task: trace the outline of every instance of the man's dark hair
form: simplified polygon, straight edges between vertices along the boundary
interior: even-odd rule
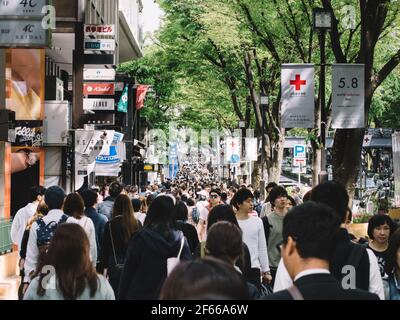
[[[91,189],[85,189],[87,190],[83,190],[81,195],[83,199],[85,207],[86,208],[91,208],[97,201],[98,196],[97,192]]]
[[[208,193],[211,195],[211,193],[215,193],[216,194],[220,197],[221,197],[221,190],[217,188],[213,189],[210,189],[212,190]]]
[[[116,181],[112,183],[109,188],[109,192],[110,196],[115,198],[116,197],[121,193],[124,188],[122,184],[119,182]]]
[[[340,219],[339,224],[343,223],[346,221],[349,198],[346,190],[340,183],[332,181],[327,181],[318,185],[312,189],[311,194],[310,200],[323,203],[327,205],[334,210],[338,218]]]
[[[400,265],[398,263],[397,253],[400,247],[400,228],[398,228],[391,236],[389,242],[389,246],[386,253],[386,259],[385,272],[389,275],[399,270],[400,269]]]
[[[333,209],[324,204],[309,201],[301,205],[292,208],[285,217],[283,223],[283,242],[287,243],[289,235],[296,243],[296,247],[300,255],[303,259],[310,258],[317,258],[329,261],[335,248],[335,238],[339,229],[337,216]]]
[[[390,236],[394,233],[397,228],[396,224],[394,222],[391,218],[390,216],[386,215],[373,215],[368,222],[368,234],[369,238],[373,240],[374,238],[373,236],[373,232],[375,228],[380,226],[386,224],[390,227],[390,232],[389,236]]]
[[[273,188],[269,194],[268,197],[269,202],[273,205],[274,205],[276,199],[280,197],[288,197],[288,194],[285,188],[281,186],[276,186],[278,187]]]
[[[61,188],[57,186],[51,186],[46,190],[45,195],[45,202],[50,210],[57,209],[61,209],[63,205],[65,197],[65,191]]]
[[[231,204],[237,209],[239,208],[239,206],[249,198],[254,198],[253,194],[250,190],[245,188],[241,188],[235,193],[231,200]]]
[[[134,212],[139,212],[142,204],[141,200],[136,198],[132,198],[134,199],[131,199],[131,201]]]
[[[43,196],[45,194],[46,190],[47,189],[42,186],[33,186],[35,187],[31,187],[29,193],[30,191],[30,198],[29,196],[30,202],[36,201],[38,196]]]
[[[278,186],[278,184],[274,182],[269,182],[265,188],[265,189],[267,192],[269,188],[274,188]]]

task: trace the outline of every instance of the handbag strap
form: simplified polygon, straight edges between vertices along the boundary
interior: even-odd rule
[[[181,244],[180,249],[178,254],[177,259],[180,259],[181,253],[183,249],[184,243],[184,237],[182,233]]]
[[[115,249],[114,244],[112,233],[111,224],[111,220],[109,223],[110,236],[113,252],[113,253],[115,261],[115,262],[116,267],[118,263],[117,262]]]
[[[293,284],[292,286],[287,289],[290,295],[292,296],[293,300],[304,300],[304,298],[303,296],[297,287]]]

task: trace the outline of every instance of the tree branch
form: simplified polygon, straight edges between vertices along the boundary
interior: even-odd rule
[[[392,57],[382,68],[378,73],[373,81],[372,86],[374,92],[377,88],[386,78],[393,70],[395,68],[399,65],[400,61],[400,48]]]
[[[345,63],[347,62],[342,50],[340,42],[340,35],[338,29],[338,21],[332,7],[331,2],[330,0],[322,0],[323,7],[327,10],[331,10],[332,14],[332,28],[330,33],[331,39],[332,49],[336,59],[336,62],[341,63]]]

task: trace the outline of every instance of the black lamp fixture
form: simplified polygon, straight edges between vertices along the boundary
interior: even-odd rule
[[[327,10],[322,8],[314,8],[313,11],[313,29],[316,30],[330,30],[332,25],[332,14],[331,10]]]

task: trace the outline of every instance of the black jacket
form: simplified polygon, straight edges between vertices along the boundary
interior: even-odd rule
[[[120,283],[119,294],[119,299],[124,300],[143,300],[158,299],[161,288],[167,276],[167,260],[168,258],[177,256],[181,245],[182,232],[173,230],[170,239],[166,239],[159,233],[148,228],[143,228],[131,238],[127,252],[124,268]],[[192,256],[186,239],[181,255],[181,260],[191,260]]]
[[[195,251],[199,244],[198,234],[197,233],[196,228],[192,225],[186,222],[180,220],[176,222],[176,225],[177,229],[182,231],[187,240],[192,254],[194,254]]]
[[[342,288],[339,282],[330,274],[312,274],[310,275],[304,276],[295,281],[294,283],[304,298],[304,300],[379,300],[378,296],[369,292],[357,289],[350,289],[346,290]],[[289,294],[288,290],[284,290],[265,297],[263,300],[293,300],[292,296]]]
[[[333,276],[340,281],[347,274],[342,272],[343,266],[353,263],[351,257],[354,253],[354,247],[363,247],[363,252],[357,264],[356,269],[356,288],[368,291],[369,287],[370,264],[369,259],[368,252],[366,251],[366,247],[355,243],[350,240],[350,237],[346,229],[341,228],[336,238],[336,246],[332,257],[330,263],[330,271]]]

